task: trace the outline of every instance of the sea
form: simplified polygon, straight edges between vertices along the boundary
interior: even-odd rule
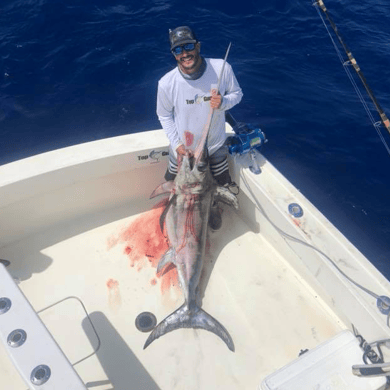
[[[258,126],[266,133],[268,141],[263,148],[263,154],[289,180],[390,280],[390,155],[368,115],[345,70],[350,67],[355,83],[366,100],[375,122],[380,119],[352,67],[343,64],[347,59],[334,34],[330,35],[311,0],[270,0],[242,1],[201,0],[187,2],[172,0],[1,0],[0,8],[0,165],[48,151],[85,142],[161,128],[156,113],[157,82],[167,72],[175,67],[175,61],[169,50],[168,30],[183,25],[193,28],[201,43],[201,54],[206,57],[223,58],[230,41],[232,45],[228,58],[244,94],[242,102],[230,111],[236,120]],[[370,87],[385,113],[390,114],[390,3],[386,0],[324,0],[329,13],[356,59]],[[390,134],[383,127],[379,130],[384,140],[390,146]],[[344,57],[338,56],[332,38]]]

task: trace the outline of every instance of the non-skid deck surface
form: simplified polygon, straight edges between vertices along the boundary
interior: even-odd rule
[[[222,340],[213,334],[203,330],[183,329],[170,333],[155,341],[144,351],[143,346],[148,335],[137,330],[134,319],[143,311],[153,312],[160,321],[183,303],[175,268],[167,268],[164,275],[156,275],[156,264],[168,246],[158,227],[161,208],[151,209],[149,203],[113,210],[76,220],[0,250],[0,257],[11,260],[10,273],[21,280],[20,286],[37,311],[65,298],[73,296],[80,298],[87,308],[102,343],[97,354],[74,366],[89,389],[97,390],[164,389],[256,389],[262,378],[297,357],[301,349],[312,348],[336,334],[343,326],[271,246],[260,235],[254,234],[236,213],[225,209],[221,231],[210,233],[200,291],[203,297],[203,308],[226,327],[234,341],[235,353],[230,352]],[[98,342],[80,303],[72,297],[40,313],[42,319],[73,364],[92,353]],[[5,351],[0,346],[0,373],[3,388],[18,390],[26,389],[15,370],[5,359]]]

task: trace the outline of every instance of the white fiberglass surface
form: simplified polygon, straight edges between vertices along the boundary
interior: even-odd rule
[[[300,350],[314,347],[339,332],[344,326],[270,244],[259,234],[254,233],[236,212],[224,208],[222,229],[209,233],[200,288],[203,309],[222,323],[229,332],[235,344],[234,354],[216,335],[203,330],[181,329],[170,333],[153,342],[147,349],[142,349],[149,333],[140,332],[134,325],[137,315],[145,311],[152,312],[159,322],[182,304],[183,300],[175,268],[167,267],[163,275],[156,275],[156,267],[159,259],[168,247],[159,227],[159,218],[163,208],[149,201],[102,212],[68,222],[19,242],[0,249],[0,257],[11,261],[9,272],[21,281],[19,285],[37,312],[58,301],[59,303],[40,313],[41,318],[71,362],[76,363],[92,353],[98,347],[98,341],[79,301],[73,298],[63,301],[66,297],[77,297],[84,303],[101,342],[98,352],[74,367],[88,387],[95,390],[162,389],[229,389],[256,388],[264,377],[297,357]],[[26,390],[14,368],[6,360],[4,348],[0,345],[0,370],[3,388]]]

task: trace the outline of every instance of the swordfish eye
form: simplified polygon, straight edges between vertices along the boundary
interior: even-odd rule
[[[207,168],[207,163],[203,161],[199,162],[199,163],[197,167],[200,172],[205,172]]]

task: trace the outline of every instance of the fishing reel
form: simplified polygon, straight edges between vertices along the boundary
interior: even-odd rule
[[[230,154],[234,156],[249,156],[250,160],[249,165],[249,169],[255,174],[260,174],[261,170],[257,159],[261,146],[268,141],[264,133],[260,129],[252,125],[236,121],[230,113],[226,111],[226,121],[232,126],[234,133],[236,134],[227,138],[227,145]]]

